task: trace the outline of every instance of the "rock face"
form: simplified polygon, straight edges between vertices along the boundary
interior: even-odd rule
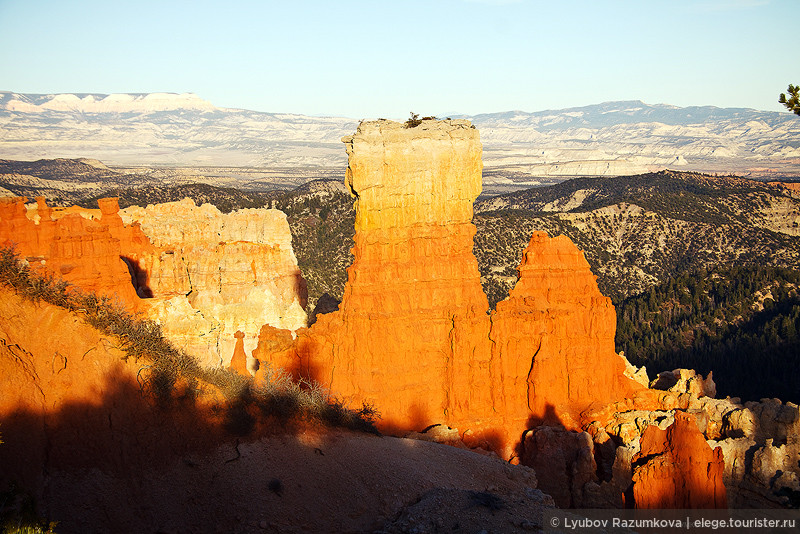
[[[51,219],[51,211],[42,197],[37,199],[38,223],[28,218],[25,197],[0,198],[0,246],[14,246],[18,255],[29,262],[34,268],[47,271],[82,289],[111,297],[131,309],[137,308],[138,300],[131,281],[131,275],[126,264],[121,258],[123,254],[120,240],[111,233],[107,220],[92,221],[75,214],[68,214],[56,220]]]
[[[226,215],[210,204],[197,207],[190,198],[185,200],[123,210],[120,215],[127,223],[140,224],[143,232],[154,244],[153,250],[143,252],[130,258],[136,269],[138,290],[141,296],[150,298],[148,315],[161,324],[166,336],[207,365],[229,365],[237,343],[236,332],[242,332],[243,350],[248,353],[255,349],[261,327],[265,324],[293,331],[306,325],[305,303],[306,288],[291,246],[291,235],[285,213],[271,209],[244,209]]]
[[[24,487],[41,487],[51,466],[82,466],[91,465],[127,470],[134,468],[125,464],[131,459],[111,452],[128,442],[129,436],[144,436],[148,425],[154,424],[157,415],[146,410],[149,406],[139,389],[147,374],[146,370],[139,374],[144,364],[122,360],[124,353],[118,347],[118,341],[102,334],[82,321],[78,315],[48,304],[27,302],[4,287],[0,287],[0,389],[0,413],[4,442],[0,451],[0,481],[16,480]],[[165,444],[172,441],[169,436],[163,436]],[[137,414],[135,420],[127,420],[131,414]]]
[[[506,410],[527,410],[534,420],[562,424],[571,428],[580,427],[581,413],[592,405],[599,406],[632,396],[634,391],[643,389],[641,385],[626,377],[624,361],[616,354],[614,344],[616,317],[611,301],[599,292],[596,281],[582,252],[565,235],[550,239],[544,232],[535,232],[523,255],[518,281],[507,299],[499,303],[492,317],[491,337],[494,342],[494,356],[502,362],[504,373],[503,384],[508,390]],[[508,381],[517,381],[515,385],[508,388]]]
[[[575,505],[584,508],[617,507],[634,503],[638,506],[687,506],[688,491],[695,494],[691,501],[707,507],[719,507],[721,502],[718,471],[722,469],[727,505],[733,508],[767,508],[791,506],[800,488],[800,410],[796,405],[771,399],[741,404],[738,399],[716,399],[698,394],[693,386],[702,380],[687,380],[683,391],[648,390],[623,403],[611,404],[601,412],[585,415],[585,420],[595,419],[584,428],[593,436],[596,459],[601,480],[596,488],[590,481],[583,489],[584,501]],[[684,370],[674,370],[674,377],[702,378]],[[704,474],[698,480],[696,470]]]
[[[228,365],[237,344],[236,332],[242,332],[242,350],[253,351],[261,328],[265,324],[292,331],[306,325],[305,303],[306,291],[291,245],[291,236],[285,214],[277,210],[247,209],[224,215],[211,205],[197,206],[188,200],[120,211],[117,198],[99,199],[99,211],[76,208],[53,210],[39,197],[36,209],[27,209],[24,197],[0,199],[0,246],[14,245],[19,255],[37,269],[43,269],[86,291],[92,291],[117,299],[129,309],[139,311],[162,325],[165,336],[207,366]]]
[[[524,452],[520,463],[534,468],[540,482],[539,487],[551,496],[560,508],[580,507],[586,500],[583,494],[589,482],[597,482],[597,467],[594,454],[594,444],[591,436],[586,432],[569,431],[561,427],[554,427],[543,425],[526,432],[523,441]]]
[[[639,452],[633,459],[633,491],[636,508],[675,508],[679,509],[698,508],[728,508],[727,497],[723,481],[724,463],[722,449],[718,447],[712,450],[706,442],[693,417],[684,413],[677,413],[673,424],[664,431],[655,426],[649,426],[642,435]]]
[[[257,382],[274,380],[279,367],[300,378],[317,381],[350,404],[372,403],[381,415],[385,430],[418,431],[438,425],[437,440],[461,446],[482,447],[539,469],[543,485],[561,506],[588,508],[630,505],[656,507],[785,506],[800,489],[800,414],[797,405],[770,400],[743,405],[734,399],[714,399],[714,381],[683,369],[662,374],[651,383],[644,369],[634,369],[614,349],[615,314],[609,300],[601,295],[583,254],[568,239],[535,232],[523,255],[516,287],[491,315],[481,287],[473,247],[472,203],[481,189],[481,147],[477,132],[467,121],[426,121],[412,129],[387,121],[362,123],[355,135],[344,139],[350,160],[346,182],[356,200],[355,257],[339,310],[318,316],[312,328],[302,329],[303,286],[291,248],[285,217],[269,210],[245,210],[229,215],[187,201],[120,212],[114,199],[103,200],[92,221],[73,213],[52,213],[42,200],[33,216],[25,214],[24,199],[0,203],[0,236],[12,236],[26,248],[27,259],[70,274],[71,257],[83,257],[67,245],[77,236],[99,252],[93,262],[123,257],[131,270],[127,283],[143,311],[160,320],[171,338],[209,364],[228,363],[240,373],[255,374]],[[5,350],[14,368],[0,375],[18,379],[39,374],[14,348]],[[95,288],[122,284],[119,274],[110,282],[83,276],[82,283]],[[57,352],[49,361],[54,374],[75,357],[60,359]]]
[[[310,330],[300,332],[293,350],[274,352],[259,350],[260,357],[299,376],[320,382],[348,401],[373,403],[380,411],[385,429],[420,430],[437,422],[462,429],[465,440],[485,444],[511,455],[523,432],[538,420],[578,428],[582,412],[595,404],[620,399],[641,386],[624,376],[624,364],[614,351],[615,314],[609,300],[601,295],[584,256],[567,238],[550,239],[542,233],[534,234],[520,268],[520,280],[511,297],[489,316],[487,299],[482,291],[473,246],[472,204],[481,187],[481,147],[477,131],[466,121],[426,121],[412,129],[389,121],[363,122],[354,136],[344,138],[349,157],[346,182],[356,200],[354,260],[339,311],[320,316]]]
[[[471,251],[475,229],[471,222],[472,204],[481,190],[481,147],[477,131],[466,121],[426,122],[412,129],[389,121],[362,123],[355,135],[344,139],[350,160],[345,181],[356,199],[354,263],[348,270],[348,280],[338,312],[319,316],[312,329],[300,335],[293,361],[275,363],[328,386],[336,394],[357,401],[369,401],[380,406],[386,426],[421,429],[449,413],[449,419],[480,410],[489,399],[486,384],[481,384],[490,358],[488,303],[481,289],[477,263]]]

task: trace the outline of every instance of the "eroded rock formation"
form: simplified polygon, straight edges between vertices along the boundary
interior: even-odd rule
[[[472,250],[475,227],[471,222],[472,204],[481,190],[481,149],[478,133],[467,121],[427,122],[411,130],[389,120],[362,124],[354,136],[344,139],[350,159],[346,181],[356,200],[354,263],[348,270],[348,281],[339,311],[319,316],[311,330],[299,334],[296,350],[289,360],[274,363],[324,384],[337,394],[355,401],[368,401],[380,406],[387,426],[418,430],[446,416],[447,420],[486,411],[491,402],[487,382],[490,353],[488,303],[480,285],[478,268]]]
[[[356,200],[355,256],[339,311],[320,316],[311,329],[299,332],[293,350],[258,350],[259,357],[307,379],[314,379],[349,401],[374,403],[382,413],[385,428],[419,430],[437,422],[460,428],[468,441],[512,453],[523,432],[538,420],[578,429],[583,411],[624,397],[642,386],[624,376],[624,363],[614,351],[615,314],[609,300],[601,295],[583,254],[566,238],[551,239],[540,233],[535,234],[523,258],[516,290],[490,316],[473,252],[472,204],[481,189],[481,147],[477,131],[467,121],[425,121],[414,129],[389,121],[363,122],[354,136],[344,139],[349,157],[346,182]],[[269,346],[269,336],[262,336],[262,343]]]
[[[405,523],[429,520],[475,532],[489,525],[496,531],[536,528],[544,509],[553,507],[552,500],[537,489],[533,470],[470,452],[421,441],[383,437],[298,423],[258,428],[245,440],[227,433],[228,412],[226,398],[202,382],[191,396],[181,396],[178,390],[169,403],[159,403],[149,393],[148,361],[122,361],[117,339],[103,335],[83,322],[80,315],[45,303],[31,303],[0,285],[0,481],[4,519],[19,505],[10,495],[26,496],[35,508],[23,511],[57,523],[57,532],[113,532],[118,534],[149,532],[347,532],[406,531]],[[465,501],[452,498],[474,494],[503,505],[488,523],[480,520],[487,508],[475,505],[467,517],[452,515]],[[445,492],[448,507],[420,512],[428,492]]]
[[[33,268],[49,272],[82,289],[104,295],[119,301],[128,308],[135,309],[138,301],[127,265],[121,258],[123,254],[120,241],[113,236],[104,220],[96,221],[87,219],[77,214],[68,214],[55,220],[51,218],[52,211],[41,197],[37,198],[37,223],[27,217],[26,197],[8,197],[0,199],[0,246],[14,246],[18,255],[27,261]]]
[[[80,234],[95,232],[96,242],[110,239],[132,268],[139,296],[149,296],[146,307],[184,347],[212,356],[205,363],[228,362],[241,373],[256,374],[257,381],[270,381],[278,368],[320,383],[351,404],[372,403],[382,415],[383,428],[395,431],[438,429],[430,439],[463,446],[482,447],[537,468],[559,505],[587,508],[623,506],[782,506],[800,487],[800,415],[796,405],[770,401],[742,404],[735,399],[714,399],[714,381],[684,369],[662,374],[653,382],[614,351],[615,313],[608,298],[601,295],[583,254],[567,238],[534,233],[520,263],[518,283],[510,295],[490,314],[472,251],[472,203],[481,190],[481,147],[477,132],[467,121],[425,121],[413,129],[388,121],[362,123],[355,135],[344,139],[350,160],[346,180],[356,202],[355,248],[344,297],[337,311],[319,315],[311,329],[300,328],[303,290],[284,217],[274,213],[272,223],[249,209],[225,217],[209,205],[198,208],[189,202],[119,211],[115,201],[102,201],[96,221],[80,222],[75,214],[54,215],[41,201],[35,218],[24,218],[24,200],[0,204],[0,231],[25,237],[31,260],[48,244],[46,264],[63,266],[70,254],[56,250],[57,263],[49,257],[60,224]]]
[[[608,298],[601,295],[583,254],[568,239],[535,233],[521,260],[519,281],[509,297],[489,315],[471,252],[472,227],[470,203],[478,194],[480,182],[480,143],[476,132],[464,121],[425,122],[413,129],[387,121],[362,123],[355,135],[344,139],[350,158],[346,181],[356,200],[355,257],[339,311],[320,315],[311,329],[298,331],[297,342],[277,329],[262,329],[254,356],[268,364],[263,369],[285,368],[298,377],[316,380],[351,403],[372,402],[382,415],[385,430],[421,430],[431,425],[449,429],[443,442],[485,447],[540,469],[560,505],[593,508],[626,505],[686,505],[687,494],[695,498],[700,490],[687,491],[702,471],[706,479],[703,506],[725,506],[726,492],[732,504],[785,505],[785,497],[776,496],[778,480],[793,487],[798,459],[792,445],[765,441],[764,436],[796,436],[796,430],[772,428],[742,444],[744,430],[733,430],[733,415],[743,408],[734,401],[714,399],[714,381],[685,370],[664,373],[651,383],[644,369],[635,369],[614,351],[615,313]],[[679,449],[689,441],[696,447],[684,457]],[[658,469],[652,462],[673,463],[672,471]],[[797,421],[791,406],[782,419]],[[738,426],[746,426],[747,416],[737,416]],[[781,467],[792,474],[776,476]]]
[[[229,365],[238,341],[234,333],[242,332],[242,349],[251,352],[256,346],[261,326],[268,324],[292,331],[305,325],[305,286],[291,247],[291,236],[285,214],[277,210],[247,209],[224,215],[211,205],[197,206],[188,200],[120,211],[116,197],[98,200],[99,210],[75,208],[53,210],[39,197],[35,208],[27,209],[24,197],[0,199],[0,246],[14,245],[19,255],[35,268],[45,270],[84,290],[96,292],[118,300],[130,310],[137,310],[159,323],[172,342],[208,366]]]
[[[527,410],[534,420],[562,424],[569,428],[580,428],[581,413],[593,406],[604,406],[610,402],[629,397],[643,386],[625,376],[625,364],[615,351],[614,343],[616,316],[610,299],[602,295],[583,253],[565,235],[550,239],[544,232],[535,232],[524,252],[519,270],[519,280],[507,299],[499,303],[492,317],[491,337],[494,344],[494,358],[499,360],[504,368],[503,385],[508,390],[506,410]],[[509,388],[508,381],[517,381],[515,385]]]
[[[632,475],[634,502],[637,508],[671,509],[705,508],[727,508],[728,504],[723,479],[724,465],[722,449],[718,447],[712,450],[698,428],[694,417],[683,412],[675,414],[674,423],[664,431],[655,426],[649,426],[642,435],[639,452],[632,458],[634,467]]]
[[[714,486],[696,487],[693,491],[716,496],[703,507],[719,507],[723,482],[728,506],[735,508],[765,508],[790,506],[800,492],[800,412],[796,404],[767,399],[742,404],[738,399],[718,399],[698,394],[694,385],[710,382],[686,370],[675,370],[674,376],[690,377],[683,391],[677,386],[674,391],[649,390],[650,396],[639,395],[625,402],[610,405],[600,412],[586,415],[586,420],[595,419],[584,428],[593,436],[601,480],[597,487],[588,484],[583,493],[589,499],[576,505],[583,508],[619,507],[632,502],[645,506],[654,506],[659,502],[686,505],[687,491],[694,476],[691,472],[699,468]],[[671,451],[690,447],[695,452],[683,458],[670,458]],[[657,464],[684,465],[680,473],[670,472]],[[707,466],[688,467],[702,458]],[[644,460],[657,456],[661,459],[654,464]],[[718,456],[725,462],[720,466]],[[721,477],[716,474],[721,467]]]
[[[121,212],[122,219],[134,225],[139,223],[143,232],[152,242],[155,248],[130,257],[136,268],[139,291],[142,296],[150,296],[148,315],[158,321],[169,338],[207,365],[229,365],[237,343],[236,332],[242,332],[242,348],[248,355],[255,349],[261,327],[266,324],[292,331],[306,325],[305,301],[306,289],[291,246],[291,235],[285,213],[271,209],[243,209],[226,215],[210,204],[197,207],[190,198],[181,201],[126,209]]]

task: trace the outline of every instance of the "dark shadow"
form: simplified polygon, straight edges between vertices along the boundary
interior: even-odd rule
[[[314,308],[309,317],[308,327],[316,323],[318,314],[325,314],[334,312],[338,310],[341,303],[341,301],[332,296],[328,293],[323,293],[318,300]]]
[[[322,376],[318,365],[315,361],[317,354],[309,344],[315,341],[312,339],[306,339],[304,343],[295,342],[294,347],[297,356],[294,360],[294,365],[284,369],[291,377],[296,382],[300,381],[315,384],[320,384],[327,389],[330,389],[331,384],[327,378]]]
[[[529,431],[541,426],[546,426],[560,428],[565,428],[563,422],[558,416],[555,410],[555,406],[546,402],[545,408],[545,412],[542,416],[531,414],[526,422],[526,429],[520,437],[520,441],[516,445],[514,449],[516,457],[520,459],[521,463],[524,463],[525,453],[525,438]]]
[[[579,432],[567,429],[557,413],[554,405],[547,403],[543,414],[530,416],[527,423],[527,428],[516,447],[516,452],[521,464],[531,467],[536,471],[539,489],[552,496],[559,508],[573,508],[582,504],[575,501],[575,494],[580,492],[587,479],[575,480],[576,476],[586,477],[587,473],[577,470],[585,442],[579,438]],[[598,449],[594,444],[591,453],[595,458],[596,465],[603,463],[603,458],[598,458]],[[596,471],[588,474],[590,478],[597,475]]]
[[[526,428],[531,429],[539,426],[566,427],[558,415],[554,405],[549,402],[545,404],[545,410],[544,414],[531,414],[527,421]]]
[[[412,429],[418,432],[423,432],[434,424],[439,423],[436,421],[432,421],[433,418],[429,416],[421,403],[415,403],[409,408],[408,419],[410,423],[408,426]]]
[[[166,402],[147,391],[136,381],[119,377],[121,373],[109,372],[105,383],[98,388],[104,394],[94,401],[68,401],[54,411],[41,412],[21,407],[0,415],[0,427],[3,433],[3,443],[0,447],[0,479],[4,482],[13,480],[27,488],[35,487],[42,474],[54,469],[79,468],[98,468],[115,476],[127,478],[141,469],[151,468],[185,454],[217,447],[230,437],[223,427],[229,404],[225,403],[199,408],[193,395],[173,396]]]
[[[297,294],[299,298],[299,303],[302,308],[305,309],[307,305],[308,297],[308,290],[307,283],[305,279],[300,272],[294,277],[295,289],[295,294]]]
[[[59,403],[57,392],[43,392],[46,405],[57,404],[55,409],[34,409],[39,401],[11,408],[0,414],[0,494],[38,496],[38,514],[42,519],[59,521],[57,533],[86,532],[86,524],[79,525],[93,502],[107,502],[107,506],[130,506],[141,510],[148,500],[159,498],[141,493],[141,485],[156,473],[182,465],[203,464],[210,457],[224,457],[226,463],[241,459],[240,445],[254,442],[266,436],[308,436],[338,418],[344,427],[357,429],[352,412],[339,406],[327,407],[313,420],[306,417],[306,407],[290,394],[263,395],[246,388],[233,399],[227,399],[214,390],[205,393],[183,379],[170,383],[166,391],[157,375],[145,364],[135,380],[120,362],[106,374],[104,383],[97,385],[98,396],[89,400],[75,400]],[[105,517],[106,523],[91,525],[93,531],[137,532],[142,530],[117,528],[115,517]],[[21,385],[20,399],[42,399],[34,382]],[[208,516],[213,531],[214,510],[175,511],[178,517],[191,513]],[[124,488],[121,495],[108,495],[105,487]],[[140,524],[154,524],[154,512]],[[174,490],[192,492],[176,481]],[[304,447],[302,439],[296,438],[297,447]],[[139,521],[133,513],[132,525]],[[0,520],[4,511],[0,506]],[[223,485],[232,482],[220,480]]]
[[[656,379],[651,388],[652,389],[667,391],[678,383],[678,378],[670,371],[663,371],[657,375],[658,378]]]
[[[152,298],[153,294],[152,290],[149,286],[149,273],[139,265],[139,261],[127,256],[119,256],[126,264],[131,277],[132,284],[139,298]]]
[[[507,436],[501,430],[495,429],[486,429],[462,435],[462,439],[467,446],[471,448],[477,448],[496,453],[502,457],[502,453],[507,443]]]

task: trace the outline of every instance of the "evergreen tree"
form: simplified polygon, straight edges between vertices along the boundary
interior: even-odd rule
[[[779,103],[783,104],[787,109],[800,116],[800,86],[797,86],[790,84],[787,90],[789,97],[784,93],[781,93],[779,97]]]

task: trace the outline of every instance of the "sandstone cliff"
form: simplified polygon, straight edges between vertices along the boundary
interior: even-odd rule
[[[591,406],[617,400],[641,386],[624,376],[623,363],[613,350],[614,312],[608,299],[602,296],[583,256],[567,239],[550,240],[543,234],[534,235],[520,270],[521,280],[509,300],[490,316],[472,249],[472,204],[481,189],[481,148],[478,132],[466,121],[425,121],[413,129],[388,121],[362,123],[355,135],[344,139],[349,157],[346,182],[356,200],[355,247],[343,300],[337,312],[321,316],[311,329],[299,332],[294,349],[273,351],[259,349],[258,356],[301,377],[321,382],[334,393],[352,401],[376,404],[387,429],[421,429],[438,422],[462,429],[467,440],[511,454],[523,431],[536,421],[548,419],[577,429],[583,411]]]
[[[84,290],[93,291],[119,301],[128,308],[135,308],[138,302],[127,266],[122,258],[123,254],[120,240],[114,237],[106,224],[84,218],[74,213],[67,214],[54,221],[51,217],[52,211],[41,197],[37,198],[37,222],[28,218],[25,197],[0,198],[0,246],[14,246],[18,255],[27,260],[33,268],[47,271]]]
[[[454,428],[440,433],[446,442],[488,448],[544,471],[543,484],[560,505],[583,507],[681,505],[697,500],[697,506],[785,505],[778,486],[766,479],[781,469],[797,473],[795,448],[777,448],[762,436],[744,449],[757,450],[760,463],[728,459],[745,453],[723,415],[740,409],[734,400],[713,400],[713,381],[679,369],[650,383],[644,369],[636,370],[614,351],[615,313],[608,298],[601,295],[584,256],[568,239],[535,232],[523,256],[515,289],[490,315],[472,254],[471,202],[480,188],[480,143],[476,131],[463,121],[424,122],[414,129],[382,121],[361,124],[355,136],[345,138],[349,159],[346,182],[355,199],[356,213],[354,258],[339,311],[319,316],[312,328],[298,331],[296,342],[277,329],[262,329],[254,356],[305,379],[318,381],[352,403],[372,403],[383,416],[382,427],[390,431],[421,430],[435,424]],[[794,435],[797,431],[773,428],[768,435]],[[786,424],[796,425],[795,410],[789,406]],[[782,477],[792,488],[795,474]],[[682,444],[692,442],[691,451],[682,451]],[[753,474],[762,465],[763,477]],[[730,462],[740,467],[731,474]]]
[[[257,430],[246,439],[225,432],[224,402],[210,390],[159,405],[145,387],[149,370],[145,362],[122,361],[118,341],[86,325],[80,315],[42,302],[32,303],[0,286],[0,425],[3,441],[0,445],[0,491],[6,496],[12,480],[17,494],[27,496],[39,517],[58,522],[59,533],[109,532],[124,533],[157,532],[370,532],[395,528],[396,522],[451,522],[454,516],[439,509],[422,513],[415,507],[430,498],[429,492],[446,491],[450,500],[470,504],[469,496],[476,493],[504,504],[489,516],[481,505],[459,520],[462,527],[474,531],[488,528],[498,532],[533,526],[544,508],[552,507],[552,500],[537,489],[533,470],[435,443],[375,436],[298,424]],[[4,499],[3,514],[16,504]]]
[[[648,426],[641,438],[640,451],[633,457],[634,469],[632,474],[634,499],[637,507],[661,509],[666,508],[680,509],[695,508],[727,508],[728,504],[723,480],[724,462],[721,448],[710,449],[692,416],[684,413],[677,413],[673,424],[664,431],[654,425]]]
[[[508,391],[506,411],[524,409],[535,421],[560,422],[571,429],[579,427],[582,413],[593,405],[601,406],[613,401],[629,397],[643,386],[625,376],[625,365],[615,352],[614,343],[616,316],[610,299],[601,294],[584,255],[568,238],[561,236],[552,239],[542,232],[535,232],[523,254],[518,281],[507,299],[499,303],[492,317],[491,337],[494,343],[494,355],[506,369],[503,385],[508,381],[520,382],[513,390],[523,398],[512,398],[514,392]]]
[[[93,291],[119,301],[130,310],[137,310],[159,323],[170,340],[208,366],[228,365],[237,342],[234,333],[242,331],[244,348],[253,351],[261,328],[265,323],[292,331],[305,325],[305,286],[291,247],[291,236],[285,215],[277,210],[247,209],[224,215],[211,205],[196,206],[189,200],[120,211],[116,198],[100,199],[98,210],[49,208],[42,197],[38,198],[36,207],[26,208],[24,197],[0,199],[0,246],[15,245],[18,254],[37,269],[43,269],[86,291]]]
[[[242,332],[243,349],[250,353],[255,348],[261,327],[265,324],[293,331],[306,325],[305,303],[306,289],[291,246],[291,236],[285,213],[270,209],[244,209],[225,215],[212,205],[196,206],[191,199],[128,209],[119,212],[124,221],[132,225],[138,224],[154,246],[152,250],[133,255],[140,295],[148,297],[148,316],[159,322],[169,338],[207,365],[228,365],[237,342],[235,332]]]
[[[295,352],[286,359],[272,362],[321,383],[340,396],[380,404],[386,426],[421,429],[444,413],[479,409],[468,402],[472,385],[476,394],[486,396],[485,386],[470,382],[465,348],[480,342],[485,365],[489,358],[487,301],[480,287],[477,264],[471,252],[474,227],[470,222],[473,202],[480,191],[481,166],[478,133],[466,121],[429,122],[410,130],[389,121],[362,124],[355,136],[345,139],[350,159],[346,182],[356,199],[356,229],[353,265],[348,270],[348,283],[338,312],[320,316],[311,330],[299,334]]]

